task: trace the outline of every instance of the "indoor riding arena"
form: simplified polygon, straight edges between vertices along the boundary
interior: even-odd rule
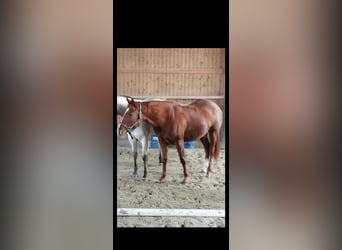
[[[144,179],[144,164],[141,148],[142,144],[138,141],[137,158],[137,174],[133,176],[134,166],[134,158],[131,145],[128,139],[129,133],[117,134],[117,227],[225,227],[225,190],[226,184],[225,173],[226,169],[225,156],[225,49],[180,48],[174,49],[136,49],[117,49],[117,56],[117,93],[121,96],[129,96],[135,100],[158,99],[177,102],[183,104],[189,104],[198,99],[210,100],[216,103],[223,112],[223,123],[219,133],[219,155],[217,160],[213,159],[211,165],[212,171],[208,177],[201,171],[205,157],[205,150],[200,140],[184,141],[184,150],[186,166],[188,173],[187,181],[182,184],[183,174],[183,168],[175,145],[168,145],[168,151],[166,177],[161,183],[160,178],[162,172],[162,163],[159,163],[159,149],[158,138],[154,132],[148,137],[147,166],[147,175]],[[117,128],[124,117],[117,114]]]

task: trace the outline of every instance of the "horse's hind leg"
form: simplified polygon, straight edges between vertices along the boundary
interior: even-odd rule
[[[202,172],[204,173],[208,171],[207,170],[209,165],[209,149],[210,145],[208,137],[208,134],[206,135],[200,139],[200,140],[203,145],[205,152],[205,158],[203,163],[203,167],[201,171]]]
[[[209,172],[212,172],[211,167],[212,159],[215,153],[214,154],[215,150],[215,146],[217,142],[217,140],[218,132],[216,130],[212,130],[214,131],[209,132],[210,143],[209,152],[210,156],[209,157],[209,162],[207,172],[207,177],[209,176]]]
[[[162,162],[162,158],[161,151],[159,148],[159,164],[163,163]]]
[[[147,154],[148,150],[148,136],[144,137],[143,137],[141,141],[142,145],[142,157],[144,164],[144,173],[143,177],[146,178],[147,174],[147,162],[148,158]]]
[[[134,139],[132,139],[129,137],[128,137],[132,147],[133,156],[134,164],[134,170],[133,175],[137,175],[137,153],[138,155],[137,150],[137,141],[134,137]]]
[[[163,162],[162,170],[162,174],[160,178],[160,182],[161,182],[165,179],[166,175],[166,167],[168,154],[168,150],[167,146],[168,146],[166,142],[159,138],[159,144],[161,149],[162,155],[162,164]]]
[[[176,144],[177,149],[183,169],[184,178],[182,182],[183,183],[185,183],[188,176],[186,168],[185,156],[184,151],[184,142],[183,140],[179,140]]]

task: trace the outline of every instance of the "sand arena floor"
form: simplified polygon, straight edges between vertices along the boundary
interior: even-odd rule
[[[133,159],[130,146],[127,140],[118,140],[117,155],[117,208],[160,208],[177,209],[181,208],[192,209],[225,209],[225,150],[221,149],[220,155],[217,161],[213,161],[212,168],[213,171],[208,178],[201,172],[204,155],[204,151],[200,143],[196,141],[194,149],[185,149],[186,160],[188,172],[187,184],[182,184],[183,172],[176,149],[172,146],[169,150],[166,179],[163,183],[159,183],[159,178],[161,174],[161,166],[158,159],[158,149],[149,149],[149,155],[147,173],[147,178],[143,179],[143,164],[140,147],[138,153],[138,176],[133,177]],[[225,227],[225,218],[213,217],[117,217],[117,227]]]

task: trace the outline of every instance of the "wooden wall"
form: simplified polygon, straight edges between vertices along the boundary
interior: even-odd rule
[[[184,103],[189,103],[198,98],[211,99],[218,103],[221,108],[225,110],[224,103],[225,81],[225,49],[181,48],[170,49],[168,48],[153,48],[143,49],[135,48],[133,49],[117,49],[117,93],[120,95],[127,95],[139,98],[163,98],[170,99]],[[222,133],[221,143],[223,147],[225,146],[224,127]]]

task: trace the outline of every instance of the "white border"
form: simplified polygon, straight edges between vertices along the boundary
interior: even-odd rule
[[[117,216],[124,216],[129,217],[136,216],[141,217],[139,216],[158,217],[212,217],[225,217],[225,210],[223,209],[160,209],[140,208],[118,208],[117,211]]]

